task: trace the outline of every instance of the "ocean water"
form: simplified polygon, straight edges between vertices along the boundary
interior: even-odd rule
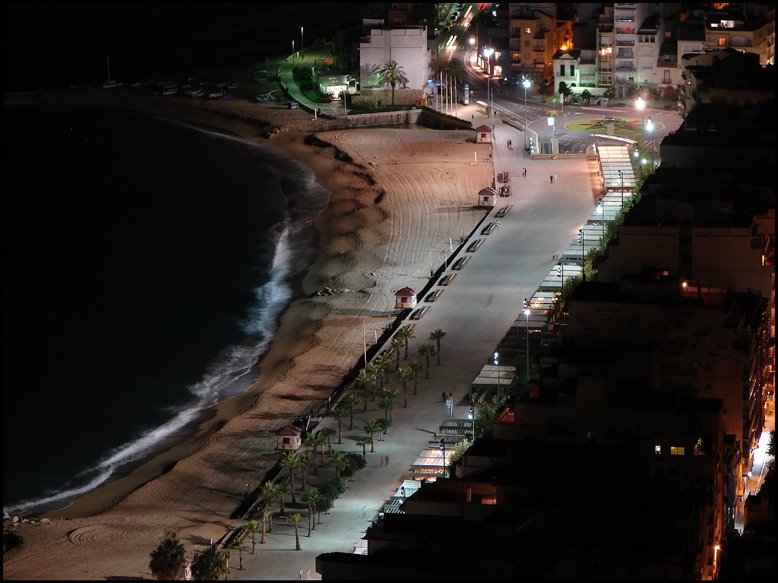
[[[314,217],[325,207],[328,197],[307,168],[267,147],[174,122],[126,113],[74,108],[4,108],[3,140],[3,512],[35,513],[61,507],[119,474],[151,452],[185,436],[187,423],[219,400],[244,391],[261,373],[255,365],[272,340],[278,317],[293,295],[293,278],[312,262],[315,245]]]

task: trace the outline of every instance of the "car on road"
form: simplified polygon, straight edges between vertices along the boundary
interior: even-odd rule
[[[297,101],[291,100],[287,103],[288,109],[299,109],[299,104]]]

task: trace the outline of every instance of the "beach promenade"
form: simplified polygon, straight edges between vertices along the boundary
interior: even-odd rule
[[[296,552],[292,525],[274,518],[274,532],[266,536],[266,544],[256,546],[256,555],[243,553],[243,570],[239,570],[234,550],[230,579],[256,580],[321,579],[315,571],[315,556],[328,552],[354,552],[371,521],[398,490],[416,458],[432,439],[445,415],[441,392],[454,392],[454,418],[466,418],[469,408],[463,405],[474,380],[522,309],[523,298],[531,297],[555,263],[552,252],[566,247],[592,212],[598,196],[592,191],[594,163],[585,159],[559,160],[530,160],[520,147],[509,150],[506,143],[523,144],[523,133],[495,119],[493,162],[495,172],[510,172],[513,195],[499,200],[484,221],[499,220],[500,226],[490,234],[453,281],[419,321],[413,321],[415,338],[409,342],[409,358],[416,357],[416,348],[437,328],[447,333],[441,343],[441,365],[433,357],[429,379],[420,378],[418,395],[409,397],[409,408],[403,408],[401,396],[393,412],[393,423],[384,440],[375,442],[375,453],[367,453],[367,466],[356,473],[345,491],[309,538],[305,520],[300,529],[302,550]],[[384,417],[376,402],[368,402],[368,411],[355,410],[354,431],[348,431],[348,417],[343,423],[343,445],[333,444],[332,449],[362,454],[355,442],[366,419]],[[476,126],[491,122],[472,106],[459,112]],[[337,427],[335,419],[325,416],[316,428]],[[504,218],[494,219],[497,210],[508,203],[512,207]],[[460,233],[452,233],[455,242]],[[550,175],[557,175],[551,184]]]

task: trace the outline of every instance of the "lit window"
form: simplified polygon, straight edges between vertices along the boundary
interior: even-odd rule
[[[484,496],[481,500],[482,505],[496,505],[497,503],[496,497],[490,496]]]
[[[531,34],[531,28],[529,27],[525,27],[524,31],[526,35],[527,34]]]
[[[657,455],[661,454],[662,447],[660,446],[662,445],[655,445],[654,447],[654,451]]]
[[[685,455],[685,448],[681,446],[671,446],[670,449],[670,454],[673,455],[681,456]]]
[[[721,47],[726,47],[727,45],[727,41],[726,37],[719,37],[717,40],[717,45]]]

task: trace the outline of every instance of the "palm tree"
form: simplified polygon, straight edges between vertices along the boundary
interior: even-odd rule
[[[318,452],[316,451],[321,449],[320,466],[324,466],[323,455],[323,447],[327,440],[327,435],[322,433],[321,431],[317,431],[308,434],[303,443],[307,446],[312,448],[314,455]],[[317,472],[315,468],[315,476]]]
[[[286,517],[287,521],[294,523],[295,535],[295,550],[301,550],[300,540],[299,533],[299,525],[302,520],[302,517],[300,513],[295,513],[290,516]]]
[[[343,405],[348,408],[350,417],[350,421],[349,430],[353,430],[353,411],[355,407],[359,405],[360,401],[359,396],[354,393],[350,393],[343,399]]]
[[[195,559],[192,565],[192,571],[195,579],[200,580],[217,580],[222,575],[226,576],[229,572],[229,555],[218,551],[215,545],[211,545],[205,552],[199,554]]]
[[[309,451],[305,451],[300,453],[300,459],[301,491],[305,491],[306,487],[306,478],[308,469],[313,465],[315,469],[315,458],[313,452]]]
[[[338,451],[333,454],[328,463],[330,465],[335,469],[336,478],[339,479],[341,473],[349,464],[348,458],[346,456],[343,452]]]
[[[397,376],[401,379],[402,383],[402,390],[404,398],[404,408],[407,408],[408,404],[407,399],[407,382],[413,379],[415,373],[410,366],[405,366],[397,369]]]
[[[364,407],[363,412],[366,411],[367,405],[368,388],[374,383],[376,379],[373,368],[369,365],[358,372],[356,380],[357,384],[363,389],[364,393],[363,401]],[[352,426],[353,424],[353,415],[352,417]]]
[[[380,66],[375,70],[378,82],[381,86],[390,85],[392,90],[392,107],[395,103],[395,90],[398,83],[405,87],[409,81],[402,67],[395,60],[391,60],[382,66]]]
[[[290,485],[292,499],[292,503],[296,504],[296,495],[294,481],[296,471],[301,468],[303,460],[301,456],[302,452],[294,451],[287,451],[281,456],[280,465],[288,471],[288,481]]]
[[[417,396],[418,382],[418,378],[421,371],[424,367],[422,363],[416,360],[413,360],[406,365],[413,371],[412,379],[414,382],[414,390],[413,394]]]
[[[331,437],[337,433],[339,433],[334,429],[329,427],[325,427],[318,431],[325,436],[328,450],[328,455],[331,454]]]
[[[155,550],[150,553],[151,559],[149,564],[149,568],[153,576],[159,580],[175,580],[179,579],[182,569],[185,565],[185,557],[186,551],[184,546],[177,537],[175,533],[169,533],[167,537],[159,543]]]
[[[403,339],[397,335],[391,339],[391,345],[394,351],[396,357],[395,368],[394,370],[397,371],[400,366],[400,349],[403,347],[404,343]]]
[[[415,338],[413,326],[407,325],[398,329],[396,336],[402,338],[404,345],[405,350],[404,359],[408,359],[408,354],[409,340]]]
[[[394,402],[397,396],[398,392],[392,389],[387,388],[381,391],[381,400],[379,405],[384,411],[384,418],[387,419],[392,420],[392,411],[394,407]]]
[[[321,495],[317,488],[312,488],[304,493],[301,499],[306,505],[308,509],[308,532],[307,536],[311,536],[312,525],[315,530],[315,519],[314,514],[317,502],[321,497]]]
[[[273,503],[277,501],[281,498],[281,491],[279,485],[273,482],[265,482],[260,489],[260,496],[267,508],[271,508]],[[272,533],[272,510],[269,516],[270,520],[270,530]]]
[[[243,550],[247,550],[246,549],[243,538],[241,537],[234,537],[229,543],[227,547],[230,550],[237,550],[239,554],[239,570],[243,570],[242,555]],[[227,559],[229,562],[230,555],[229,550],[226,554]]]
[[[261,526],[259,521],[252,519],[247,522],[247,532],[251,533],[252,540],[252,544],[251,555],[255,554],[256,537],[256,533],[261,530]]]
[[[379,430],[379,441],[383,441],[383,437],[387,432],[392,422],[389,420],[384,418],[382,419],[377,419],[377,422]]]
[[[363,429],[370,439],[371,453],[375,452],[373,435],[381,430],[377,423],[378,420],[372,419],[366,421]]]
[[[335,407],[331,412],[332,417],[336,419],[337,425],[338,444],[342,444],[342,420],[349,415],[350,408],[346,404],[344,398],[344,402]]]
[[[437,365],[441,365],[440,358],[440,347],[441,339],[447,334],[440,329],[436,329],[435,331],[431,332],[429,336],[429,340],[436,342],[437,354]]]
[[[372,444],[372,438],[367,436],[363,436],[356,440],[356,444],[362,447],[363,455],[363,460],[367,461],[366,460],[366,448],[367,444]]]
[[[381,381],[381,387],[383,390],[384,383],[388,381],[389,372],[389,368],[391,364],[391,356],[386,352],[382,352],[374,358],[373,364],[378,368],[378,375]],[[372,396],[372,400],[375,400],[375,385]]]
[[[429,378],[429,374],[430,358],[436,353],[435,348],[432,344],[426,343],[418,347],[417,351],[420,356],[424,357],[426,362],[425,377],[427,379]]]
[[[261,533],[260,544],[265,544],[265,535],[267,531],[266,529],[269,520],[269,532],[272,532],[272,507],[266,503],[262,505],[260,510],[262,519],[261,524]]]
[[[281,516],[285,516],[285,501],[284,497],[288,490],[288,480],[284,480],[276,484],[278,489],[279,495],[279,512]]]

